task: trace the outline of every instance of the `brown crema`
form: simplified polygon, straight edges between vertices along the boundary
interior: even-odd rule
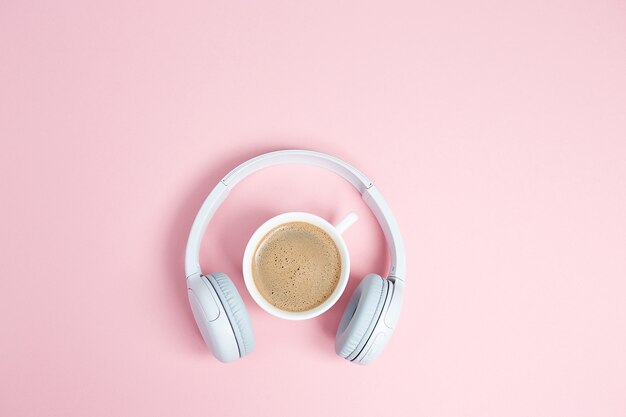
[[[341,273],[341,260],[340,253],[333,239],[323,229],[305,222],[290,222],[278,226],[268,232],[261,240],[255,250],[252,262],[252,273],[255,284],[262,296],[271,304],[279,309],[291,312],[308,311],[322,304],[333,292],[338,284]]]

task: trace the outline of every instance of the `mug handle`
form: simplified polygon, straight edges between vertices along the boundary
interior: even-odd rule
[[[358,216],[356,212],[350,212],[339,222],[334,226],[338,233],[341,234],[346,230],[353,224],[358,220]]]

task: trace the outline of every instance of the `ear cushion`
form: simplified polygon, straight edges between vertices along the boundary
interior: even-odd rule
[[[381,276],[374,274],[368,274],[361,282],[353,294],[350,300],[338,327],[335,346],[337,354],[347,359],[352,359],[360,352],[354,352],[361,343],[364,337],[369,337],[368,333],[368,329],[373,327],[379,316],[385,301],[385,282]]]
[[[250,318],[244,303],[235,286],[226,274],[222,273],[215,273],[206,276],[214,287],[223,305],[234,332],[240,352],[241,357],[253,351],[255,346],[255,339]]]

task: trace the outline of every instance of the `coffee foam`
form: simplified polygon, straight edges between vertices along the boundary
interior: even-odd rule
[[[311,310],[324,302],[333,292],[338,284],[341,273],[341,257],[335,242],[323,229],[305,222],[290,222],[276,227],[266,234],[257,246],[252,260],[252,273],[255,284],[260,293],[269,303],[282,310],[296,312]]]

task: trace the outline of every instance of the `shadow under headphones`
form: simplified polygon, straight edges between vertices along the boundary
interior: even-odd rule
[[[188,295],[195,320],[205,342],[216,358],[222,362],[234,361],[252,352],[255,346],[255,337],[247,310],[232,281],[223,273],[203,274],[200,267],[199,255],[202,238],[209,222],[232,188],[246,177],[264,168],[284,164],[305,164],[325,168],[341,176],[352,184],[359,192],[382,228],[390,254],[390,269],[386,279],[376,274],[368,274],[361,282],[353,294],[343,315],[337,331],[335,349],[338,355],[354,363],[368,364],[380,354],[390,339],[398,320],[403,298],[406,263],[403,243],[398,226],[390,209],[382,196],[367,177],[346,162],[326,154],[304,150],[282,150],[261,155],[239,165],[221,180],[204,201],[193,223],[186,248],[185,267]]]

